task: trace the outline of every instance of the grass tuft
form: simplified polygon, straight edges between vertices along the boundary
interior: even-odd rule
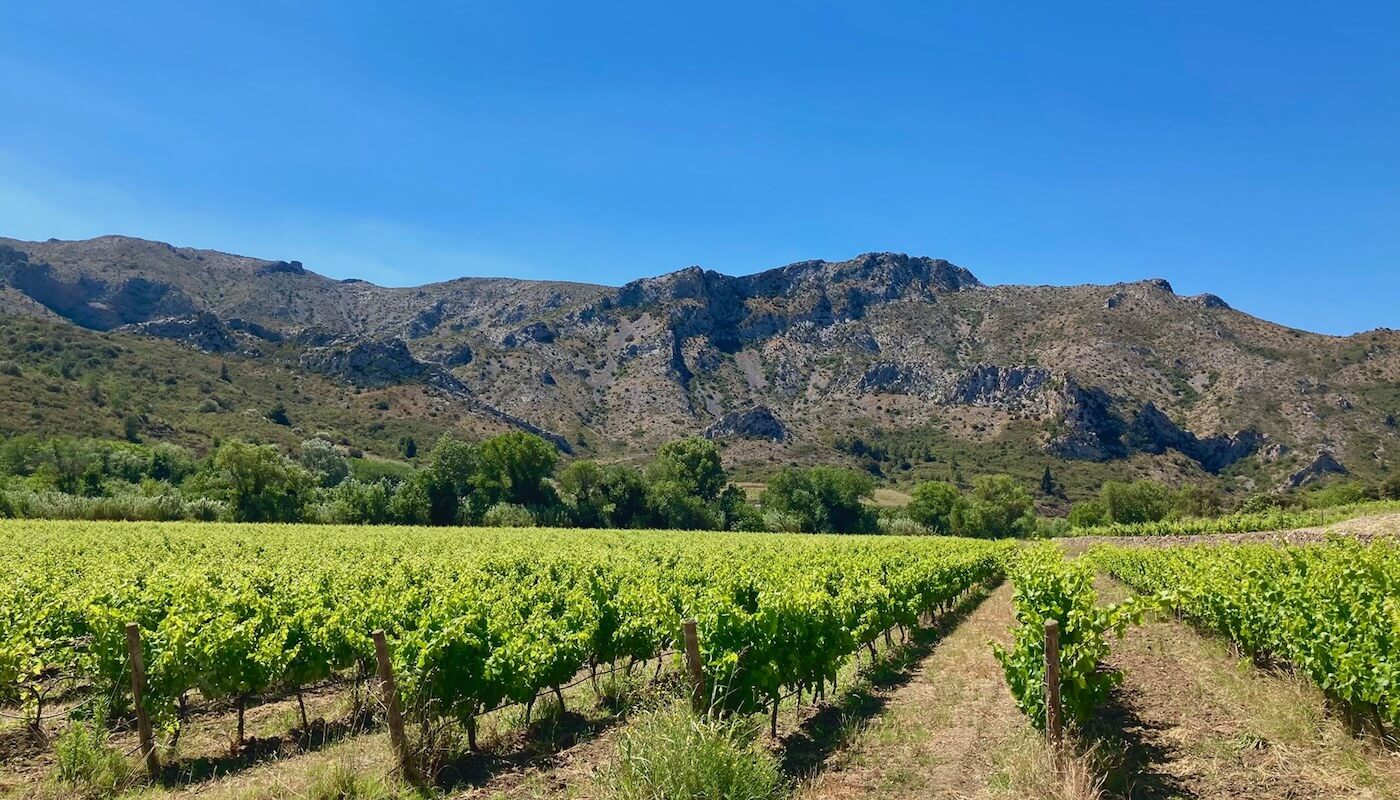
[[[605,781],[614,800],[655,800],[659,798],[713,798],[717,800],[765,800],[776,797],[786,788],[774,755],[756,746],[757,726],[744,720],[726,720],[694,714],[685,704],[677,702],[643,714],[622,736]]]

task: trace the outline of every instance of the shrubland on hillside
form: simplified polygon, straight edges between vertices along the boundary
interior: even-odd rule
[[[82,425],[103,436],[134,426],[146,437],[201,446],[220,435],[279,441],[323,429],[374,455],[397,457],[402,438],[450,429],[471,435],[520,428],[544,435],[564,453],[640,460],[666,441],[701,432],[724,441],[727,462],[737,474],[763,477],[790,463],[847,463],[898,483],[998,470],[1035,480],[1047,465],[1073,495],[1110,477],[1151,476],[1172,482],[1205,481],[1244,491],[1308,482],[1342,470],[1373,478],[1394,469],[1400,411],[1400,335],[1386,329],[1337,338],[1283,327],[1236,311],[1215,295],[1180,296],[1162,279],[1107,286],[986,286],[966,270],[942,260],[876,252],[842,262],[808,261],[737,278],[694,267],[618,287],[475,277],[401,289],[320,276],[296,261],[267,261],[114,236],[82,241],[0,241],[0,315],[9,334],[0,338],[0,395],[6,432],[72,433]],[[282,404],[282,420],[267,420],[267,407]]]

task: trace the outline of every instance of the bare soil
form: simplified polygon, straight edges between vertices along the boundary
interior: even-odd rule
[[[831,800],[853,798],[984,798],[1019,794],[1008,759],[1026,744],[1029,727],[1009,693],[1000,664],[995,660],[989,644],[993,641],[1007,642],[1013,619],[1010,584],[1004,584],[994,591],[915,666],[908,682],[885,695],[882,712],[851,735],[847,744],[836,753],[796,793],[803,800]]]
[[[1165,798],[1254,798],[1260,800],[1400,797],[1400,754],[1352,735],[1343,721],[1328,713],[1322,694],[1303,679],[1288,672],[1257,668],[1251,660],[1231,656],[1228,644],[1168,617],[1149,619],[1115,643],[1109,665],[1124,672],[1124,682],[1090,729],[1102,738],[1104,750],[1117,762],[1110,771],[1110,795],[1137,800]],[[1128,594],[1128,589],[1106,578],[1100,580],[1101,598],[1112,601]]]

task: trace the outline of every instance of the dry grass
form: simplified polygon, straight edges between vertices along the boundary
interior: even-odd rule
[[[1231,798],[1400,798],[1400,755],[1351,734],[1344,721],[1329,712],[1321,692],[1307,680],[1290,672],[1256,667],[1250,660],[1234,656],[1223,639],[1201,634],[1169,618],[1150,619],[1115,645],[1112,662],[1126,673],[1107,722],[1116,734],[1119,764],[1109,787],[1126,796],[1166,795]],[[1104,581],[1103,597],[1108,602],[1126,593],[1122,586]]]
[[[830,800],[838,798],[977,798],[1020,797],[1086,800],[1099,796],[1090,758],[1066,758],[1057,770],[1048,749],[1014,705],[1000,666],[992,655],[989,640],[1007,640],[1012,622],[1011,587],[1005,584],[992,593],[917,666],[909,683],[891,692],[881,713],[852,733],[847,744],[827,761],[825,769],[806,780],[795,793],[798,800]]]

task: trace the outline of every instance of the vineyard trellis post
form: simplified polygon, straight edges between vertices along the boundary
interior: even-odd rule
[[[1044,624],[1045,642],[1045,704],[1047,741],[1054,748],[1058,748],[1061,742],[1062,730],[1061,680],[1059,646],[1059,628],[1058,621],[1054,619],[1047,619]]]
[[[693,706],[697,712],[705,711],[705,691],[702,667],[698,644],[698,637],[695,619],[687,619],[682,622],[685,658],[691,684],[691,694]]]
[[[401,773],[406,779],[413,780],[415,775],[407,744],[398,692],[389,655],[384,630],[376,630],[371,633],[376,655],[378,676],[386,708],[386,713],[392,747],[400,768]]]
[[[160,760],[155,748],[151,723],[143,698],[145,682],[146,683],[139,624],[130,621],[125,626],[128,654],[131,670],[131,682],[134,708],[136,716],[140,746],[150,775],[154,780],[160,777]]]

